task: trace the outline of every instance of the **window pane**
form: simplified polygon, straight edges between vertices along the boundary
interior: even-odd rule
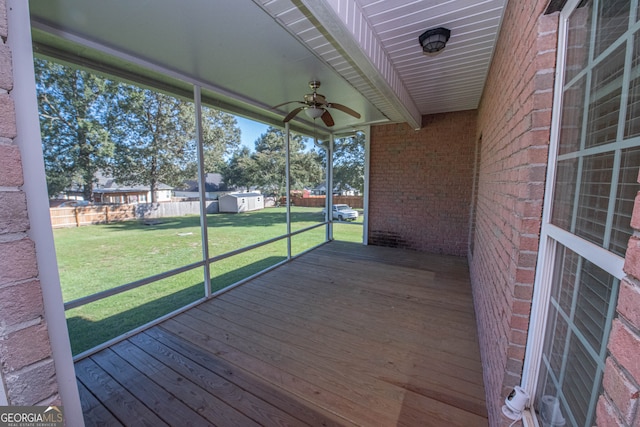
[[[640,189],[640,185],[637,181],[638,177],[638,170],[640,166],[640,148],[636,147],[630,149],[622,150],[622,156],[619,180],[616,199],[616,205],[613,218],[613,226],[611,238],[610,250],[624,258],[627,246],[632,233],[630,223],[633,210],[634,200],[637,194]]]
[[[571,16],[568,23],[569,29],[566,51],[565,78],[565,82],[572,80],[578,73],[584,69],[588,62],[589,49],[590,45],[590,35],[593,1],[587,1],[584,6],[578,8]]]
[[[579,256],[575,253],[569,250],[558,250],[557,261],[558,267],[556,277],[554,276],[552,296],[557,300],[559,307],[567,317],[570,317],[572,312],[572,304],[574,296],[576,281],[577,280],[576,273],[579,268]]]
[[[622,77],[624,69],[625,49],[624,43],[593,70],[589,110],[588,129],[586,144],[587,148],[614,142],[616,138],[622,88]]]
[[[627,30],[629,17],[630,4],[630,0],[603,0],[599,2],[598,19],[596,34],[596,56],[601,53],[614,42]]]
[[[565,377],[563,382],[562,389],[565,395],[566,401],[570,409],[568,415],[573,417],[576,421],[576,425],[581,426],[591,425],[591,420],[587,424],[587,414],[589,414],[589,410],[592,391],[592,386],[595,381],[598,374],[597,364],[589,355],[585,348],[574,334],[571,339],[569,346],[569,357],[567,361]]]
[[[569,329],[567,324],[564,319],[559,314],[555,306],[552,306],[549,311],[548,327],[552,328],[555,333],[547,337],[547,341],[544,348],[548,348],[548,352],[545,355],[548,362],[548,370],[553,373],[555,378],[559,378],[561,371],[563,362],[565,355],[565,344]]]
[[[625,139],[640,135],[640,50],[640,33],[636,33],[634,40],[634,51],[631,69],[631,78],[630,87],[628,95],[627,112],[625,127]]]
[[[577,213],[575,234],[582,237],[587,240],[600,245],[604,242],[612,173],[614,155],[610,153],[585,157],[583,161],[580,194]]]
[[[564,246],[557,244],[549,312],[535,407],[538,418],[547,425],[551,423],[550,402],[556,402],[558,417],[555,424],[562,426],[561,419],[566,420],[567,425],[584,426],[591,426],[594,420],[594,406],[599,390],[604,363],[606,340],[606,331],[612,320],[609,314],[609,304],[616,302],[618,281],[611,275]]]
[[[562,116],[559,145],[559,154],[564,154],[576,151],[580,149],[584,112],[586,79],[583,77],[570,87],[565,90],[563,99]]]
[[[545,363],[541,363],[540,372],[539,376],[537,389],[540,396],[558,396],[555,379],[557,382],[557,379],[550,374]],[[539,402],[534,409],[538,412]]]
[[[576,179],[578,168],[578,158],[571,159],[558,162],[556,176],[556,186],[554,194],[552,217],[551,222],[555,225],[569,231],[571,227],[573,211],[575,189],[576,187]]]
[[[577,296],[575,316],[575,322],[579,331],[580,331],[596,353],[600,352],[603,339],[609,305],[613,287],[614,278],[603,270],[585,260],[580,279],[580,288]]]

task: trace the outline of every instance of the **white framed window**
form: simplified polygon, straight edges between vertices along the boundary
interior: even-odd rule
[[[614,315],[626,248],[632,232],[630,221],[635,196],[640,188],[637,181],[640,158],[640,27],[638,21],[638,0],[576,0],[568,2],[561,14],[553,121],[545,203],[530,333],[528,342],[523,383],[532,396],[532,412],[538,425],[585,427],[594,425],[596,404],[600,394],[609,333]]]

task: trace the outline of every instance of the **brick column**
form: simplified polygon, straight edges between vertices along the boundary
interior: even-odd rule
[[[60,404],[56,374],[51,350],[47,325],[44,319],[44,308],[34,243],[27,234],[30,227],[27,211],[27,198],[22,188],[24,181],[20,150],[15,141],[17,136],[15,107],[11,93],[13,89],[12,52],[6,41],[9,36],[7,21],[6,0],[0,0],[0,213],[0,370],[6,398],[10,405],[37,405]]]
[[[607,360],[603,381],[604,392],[600,397],[597,408],[597,426],[602,427],[640,427],[640,411],[639,407],[640,393],[640,191],[636,197],[631,226],[635,231],[629,242],[626,254],[624,269],[627,277],[621,282],[617,308],[617,315],[614,321],[608,345],[610,356]]]

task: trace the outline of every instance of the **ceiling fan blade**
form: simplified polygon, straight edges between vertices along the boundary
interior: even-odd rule
[[[289,121],[294,117],[301,111],[307,107],[298,107],[290,112],[283,120],[285,123]]]
[[[288,101],[271,107],[272,109],[276,109],[282,106],[292,103],[298,103],[307,105],[304,102],[300,101]]]
[[[327,127],[330,127],[334,125],[334,122],[332,117],[328,111],[326,109],[325,111],[321,116],[321,118]]]
[[[327,106],[330,108],[335,108],[354,117],[358,119],[361,118],[361,115],[352,109],[341,104],[333,103],[329,103]]]

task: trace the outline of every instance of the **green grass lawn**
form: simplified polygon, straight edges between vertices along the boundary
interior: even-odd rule
[[[201,261],[203,252],[199,216],[163,218],[158,224],[146,225],[138,221],[53,230],[63,295],[65,302]],[[66,312],[73,353],[77,354],[179,308],[204,296],[204,271],[200,267]],[[261,211],[238,214],[215,214],[207,216],[208,228],[209,256],[219,255],[282,235],[286,233],[286,208],[268,208]],[[285,239],[211,264],[211,284],[214,291],[223,288],[285,259],[287,244]],[[296,231],[323,221],[323,217],[319,208],[292,207],[291,230]],[[320,227],[292,237],[292,255],[298,254],[324,241],[326,227]],[[362,227],[357,224],[334,223],[334,239],[358,242],[362,242]]]

